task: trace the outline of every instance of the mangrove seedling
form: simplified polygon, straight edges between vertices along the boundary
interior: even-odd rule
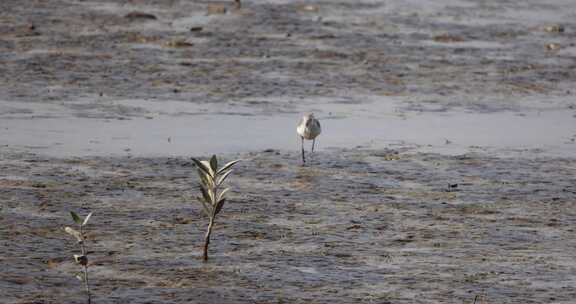
[[[75,262],[83,268],[83,271],[76,274],[76,278],[83,282],[87,298],[87,303],[91,304],[91,295],[89,286],[88,271],[88,259],[86,247],[86,236],[85,227],[92,216],[92,212],[90,213],[83,219],[78,215],[75,212],[71,211],[70,214],[73,220],[78,226],[78,230],[70,227],[64,227],[65,232],[69,234],[75,238],[79,246],[81,251],[81,255],[75,254],[73,255]]]
[[[217,158],[214,154],[209,161],[203,161],[193,158],[192,159],[196,165],[200,179],[199,187],[202,195],[197,197],[202,205],[204,213],[209,217],[209,222],[204,240],[203,255],[203,260],[208,262],[208,247],[210,242],[210,238],[216,217],[222,209],[226,200],[225,195],[229,190],[229,188],[222,188],[223,184],[227,177],[231,174],[233,165],[234,165],[241,160],[235,160],[227,163],[219,169]]]

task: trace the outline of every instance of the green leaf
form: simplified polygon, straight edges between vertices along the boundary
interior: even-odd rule
[[[230,189],[231,188],[226,188],[224,189],[220,192],[218,196],[217,201],[221,201],[225,196],[225,195]]]
[[[75,276],[78,280],[83,281],[84,281],[84,273],[80,272],[79,272],[75,274]]]
[[[211,170],[209,166],[208,167],[204,161],[201,161],[195,158],[191,158],[194,162],[198,169],[202,171],[206,174],[210,176],[212,176]]]
[[[207,188],[211,188],[214,187],[214,183],[211,176],[210,175],[205,173],[201,170],[198,170],[203,186],[204,184]]]
[[[196,197],[201,204],[202,204],[203,210],[207,216],[209,216],[211,215],[211,211],[209,205],[200,197]]]
[[[216,204],[215,212],[214,210],[214,215],[215,215],[219,214],[223,207],[226,200],[225,198],[221,200]]]
[[[217,172],[218,175],[227,170],[237,163],[241,161],[242,160],[236,160],[229,162],[226,164],[220,169]]]
[[[232,172],[232,170],[228,170],[230,171],[225,172],[222,176],[218,177],[218,179],[216,183],[218,187],[222,185],[222,184],[226,179]]]
[[[72,211],[70,211],[71,216],[75,223],[76,222],[77,224],[81,224],[82,222],[81,218],[74,212]]]
[[[82,224],[82,226],[85,226],[87,224],[93,213],[94,212],[90,212],[85,218]]]
[[[213,155],[210,160],[210,167],[214,173],[215,171],[216,173],[218,166],[218,164],[216,155]]]
[[[213,177],[214,175],[214,171],[213,171],[209,162],[210,161],[201,161],[202,164],[207,168],[208,168],[209,176]]]
[[[210,191],[204,187],[205,186],[200,185],[200,189],[202,193],[204,199],[206,203],[210,204],[211,205],[213,201],[211,194],[211,191]]]
[[[67,233],[71,235],[76,238],[78,242],[82,242],[83,240],[82,236],[80,232],[70,227],[65,227],[64,230]]]
[[[73,254],[75,262],[81,265],[86,266],[88,263],[88,257],[85,255],[81,255]]]

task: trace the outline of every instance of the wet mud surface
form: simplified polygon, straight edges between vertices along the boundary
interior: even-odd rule
[[[575,246],[576,161],[573,152],[576,137],[575,68],[576,4],[572,1],[429,1],[246,1],[236,10],[232,1],[29,1],[3,0],[0,7],[0,303],[83,303],[82,284],[73,277],[77,269],[70,256],[77,249],[62,227],[72,224],[67,211],[94,212],[89,229],[90,270],[96,303],[472,303],[475,296],[484,296],[487,303],[572,303],[576,295]],[[213,154],[243,159],[230,179],[230,200],[217,221],[209,264],[200,262],[201,242],[207,222],[194,198],[197,177],[189,157]],[[319,149],[308,166],[300,165],[294,128],[300,114],[313,110],[324,124]]]
[[[490,303],[570,303],[575,296],[574,231],[576,192],[574,173],[576,160],[563,158],[499,158],[471,154],[455,156],[376,150],[355,150],[315,154],[310,166],[299,166],[297,153],[270,151],[244,155],[230,183],[234,190],[217,223],[211,249],[211,261],[205,264],[200,261],[202,237],[206,223],[193,189],[196,179],[191,161],[183,158],[82,158],[56,159],[27,155],[5,155],[0,167],[3,174],[0,184],[2,201],[1,236],[3,273],[0,294],[9,303],[41,303],[82,302],[79,283],[72,275],[76,267],[69,257],[76,245],[61,229],[71,221],[65,210],[95,211],[90,227],[91,275],[97,303],[469,303],[475,296],[485,294]]]
[[[346,92],[388,96],[404,95],[450,106],[465,106],[482,110],[490,110],[513,107],[518,100],[506,97],[545,94],[549,97],[570,95],[575,80],[573,1],[556,1],[554,5],[533,1],[501,1],[494,3],[461,0],[439,1],[367,1],[341,2],[245,1],[243,9],[235,10],[229,2],[193,1],[31,1],[22,6],[19,0],[2,1],[0,21],[2,76],[3,87],[0,96],[3,100],[48,101],[88,97],[96,100],[101,95],[116,99],[129,98],[181,100],[201,102],[242,103],[259,102],[259,98],[290,96],[296,102],[314,96],[341,98]],[[151,14],[157,19],[126,17],[135,11]],[[547,32],[545,27],[560,24],[565,29],[562,33]],[[220,6],[227,10],[226,14],[211,14],[210,6]],[[287,104],[270,104],[260,101],[277,111],[286,110]],[[491,104],[481,102],[487,94],[495,102]],[[101,111],[111,110],[115,116],[117,111],[100,105]],[[559,44],[549,50],[546,46],[553,43]],[[96,102],[83,108],[99,107]]]

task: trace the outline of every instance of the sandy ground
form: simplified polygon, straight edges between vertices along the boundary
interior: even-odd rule
[[[3,0],[0,6],[0,303],[83,303],[83,294],[70,255],[76,251],[74,242],[61,229],[71,223],[67,211],[95,212],[89,228],[90,267],[95,303],[472,303],[476,296],[483,296],[486,303],[573,303],[576,296],[576,261],[574,252],[576,103],[573,92],[576,79],[576,2],[563,0],[545,4],[537,0],[517,1],[245,1],[238,11],[231,2],[200,1]],[[231,200],[218,219],[208,264],[198,259],[206,222],[194,197],[197,178],[189,157],[212,153],[243,160],[230,180]],[[310,165],[301,167],[293,125],[305,111],[314,111],[322,120],[325,131]]]

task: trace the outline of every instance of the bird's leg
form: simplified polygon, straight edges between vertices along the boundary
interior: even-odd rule
[[[302,159],[304,165],[306,161],[305,158],[304,142],[304,137],[301,137],[302,143],[302,150],[301,148],[302,155]]]
[[[313,139],[312,148],[311,152],[313,153],[314,152],[315,140],[316,139]]]

